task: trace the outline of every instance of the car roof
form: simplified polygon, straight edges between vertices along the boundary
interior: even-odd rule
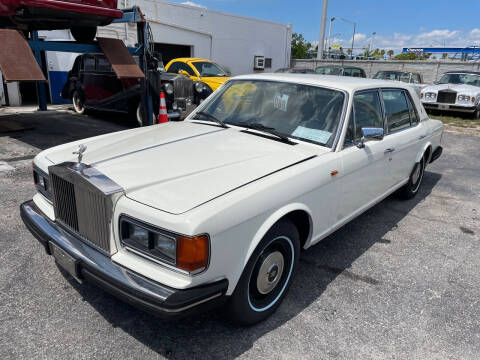
[[[212,60],[201,58],[195,58],[192,57],[188,58],[177,58],[172,60],[172,61],[189,62],[196,62],[200,61],[207,62],[213,62]]]
[[[310,74],[275,73],[265,73],[261,74],[254,74],[237,76],[232,78],[232,80],[249,80],[272,81],[288,82],[293,83],[326,87],[333,88],[350,92],[357,90],[372,88],[377,88],[381,87],[386,88],[395,88],[410,89],[411,87],[405,83],[398,83],[390,81],[366,78],[362,78],[330,75]]]
[[[443,73],[445,74],[471,74],[480,75],[480,72],[472,71],[467,71],[463,70],[465,71],[451,71]]]

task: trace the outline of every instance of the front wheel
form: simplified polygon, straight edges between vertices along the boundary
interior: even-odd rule
[[[425,156],[423,156],[421,160],[415,164],[411,174],[408,182],[401,190],[401,195],[406,199],[411,199],[417,194],[421,184],[423,178],[425,167]]]
[[[480,118],[480,105],[475,111],[473,114],[473,118],[476,120],[479,120]]]
[[[236,322],[243,325],[252,325],[261,321],[268,317],[277,309],[284,297],[290,285],[299,258],[300,244],[298,230],[290,221],[283,220],[275,225],[265,236],[259,244],[249,260],[231,297],[228,307],[230,317]]]
[[[72,100],[75,112],[76,112],[79,114],[84,114],[85,110],[85,108],[83,100],[81,96],[78,91],[75,91],[72,96]]]

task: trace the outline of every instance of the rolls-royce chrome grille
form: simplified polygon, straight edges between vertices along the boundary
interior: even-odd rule
[[[83,168],[78,172],[76,164],[68,163],[49,167],[53,191],[53,202],[56,220],[89,244],[109,254],[113,253],[110,247],[110,226],[113,214],[114,194],[123,191],[118,185],[93,168]]]
[[[76,207],[76,201],[74,185],[71,183],[63,179],[55,174],[51,174],[51,179],[54,191],[54,204],[55,208],[56,218],[61,220],[62,222],[73,230],[78,232],[79,230],[77,212]]]
[[[448,91],[440,91],[438,92],[437,101],[438,103],[442,103],[455,104],[456,100],[457,93],[456,92]]]

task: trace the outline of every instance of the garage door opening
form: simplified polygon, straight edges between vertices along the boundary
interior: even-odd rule
[[[162,59],[165,65],[171,60],[176,58],[187,57],[192,57],[192,46],[188,45],[180,45],[161,43],[153,43],[153,47],[154,51],[162,54]]]

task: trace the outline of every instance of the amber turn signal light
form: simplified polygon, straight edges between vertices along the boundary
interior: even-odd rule
[[[193,237],[179,236],[177,239],[177,261],[176,265],[181,269],[192,272],[193,271],[197,271],[206,268],[208,264],[209,252],[209,239],[207,235],[202,235]]]

